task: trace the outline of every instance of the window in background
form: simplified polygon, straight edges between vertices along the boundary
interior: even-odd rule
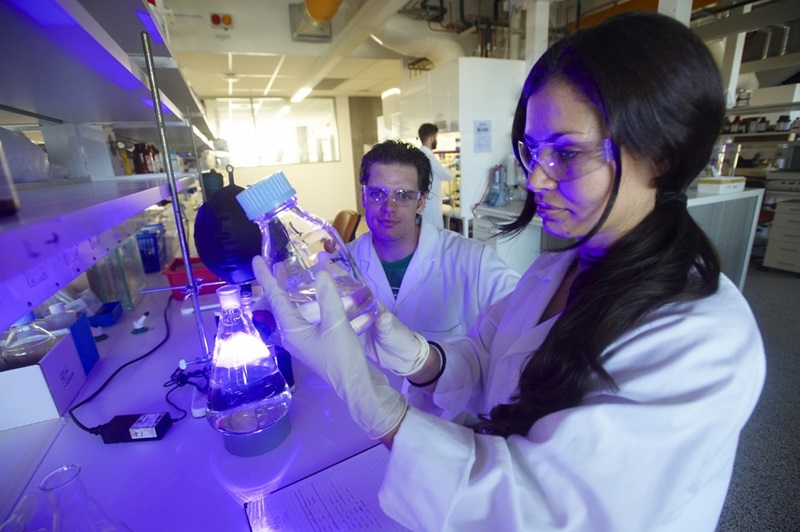
[[[338,161],[340,157],[334,98],[308,98],[298,103],[290,103],[288,99],[278,98],[221,98],[205,100],[207,116],[214,125],[219,136],[227,141],[230,163],[237,167],[267,166],[271,165]]]

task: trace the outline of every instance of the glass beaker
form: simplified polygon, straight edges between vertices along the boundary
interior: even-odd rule
[[[716,175],[721,176],[733,176],[737,165],[741,149],[741,144],[730,142],[723,142],[715,145],[712,154],[710,165]]]
[[[87,492],[79,476],[81,470],[79,465],[73,464],[59,467],[44,477],[39,486],[46,495],[52,512],[52,531],[57,532],[104,532],[129,531],[130,529],[110,517]]]

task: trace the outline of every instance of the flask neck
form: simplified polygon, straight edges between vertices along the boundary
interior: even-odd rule
[[[275,208],[268,211],[253,219],[255,223],[262,227],[268,224],[269,220],[279,215],[280,213],[292,211],[297,212],[299,209],[296,196],[291,196],[289,199]]]

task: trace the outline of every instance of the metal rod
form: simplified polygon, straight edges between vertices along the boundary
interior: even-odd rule
[[[203,356],[208,357],[208,346],[198,297],[199,287],[193,273],[180,205],[175,177],[171,159],[160,99],[160,92],[156,78],[150,38],[149,34],[143,30],[141,36],[155,114],[162,147],[162,151],[172,202],[179,241],[187,277],[190,294],[192,298],[198,334],[203,352]]]
[[[208,200],[204,182],[202,178],[202,173],[200,169],[200,156],[194,134],[194,128],[190,108],[187,104],[186,111],[186,117],[188,124],[193,151],[195,158],[196,169],[198,174],[199,186],[204,204]]]

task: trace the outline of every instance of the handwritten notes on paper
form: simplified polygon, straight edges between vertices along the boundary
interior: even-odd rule
[[[247,503],[245,507],[252,531],[305,531],[334,532],[350,530],[379,531],[393,532],[406,530],[383,513],[378,504],[377,494],[381,484],[390,452],[383,445],[378,445],[306,478],[276,491],[262,499]]]

